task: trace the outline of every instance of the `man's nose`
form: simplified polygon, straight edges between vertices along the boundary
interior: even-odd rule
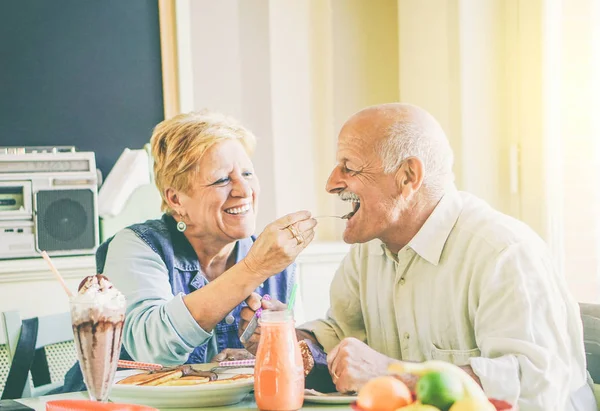
[[[326,191],[332,194],[336,194],[344,190],[346,186],[341,177],[340,172],[340,167],[336,166],[332,171],[327,181],[326,186]]]

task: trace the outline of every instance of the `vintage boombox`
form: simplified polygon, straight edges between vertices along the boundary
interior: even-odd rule
[[[93,254],[98,245],[99,238],[97,202],[98,182],[94,152],[76,152],[74,147],[0,147],[0,259],[22,258],[38,256],[43,249],[53,256]]]

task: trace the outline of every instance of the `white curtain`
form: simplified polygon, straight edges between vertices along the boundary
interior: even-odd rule
[[[600,302],[600,93],[600,2],[596,0],[560,0],[546,2],[544,42],[544,140],[546,151],[546,170],[545,181],[547,197],[548,240],[558,263],[564,271],[571,290],[580,301]]]

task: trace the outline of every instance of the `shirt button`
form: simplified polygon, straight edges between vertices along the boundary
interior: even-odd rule
[[[407,332],[405,333],[404,334],[404,339],[408,340],[410,337],[409,333]]]
[[[231,314],[227,316],[225,320],[228,325],[234,324],[232,323],[236,320],[235,319]]]
[[[399,285],[404,285],[405,283],[405,279],[403,278],[401,278],[399,282],[401,284]]]

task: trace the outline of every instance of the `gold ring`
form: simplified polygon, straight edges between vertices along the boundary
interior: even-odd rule
[[[332,371],[332,376],[336,379],[334,380],[338,380],[339,378],[335,372],[336,371]]]
[[[296,228],[293,224],[290,225],[285,228],[288,228],[290,231],[293,237],[297,237],[299,234]]]
[[[294,239],[296,239],[298,245],[302,244],[304,241],[304,239],[301,234],[297,231],[296,227],[293,224],[286,227],[291,233]]]

